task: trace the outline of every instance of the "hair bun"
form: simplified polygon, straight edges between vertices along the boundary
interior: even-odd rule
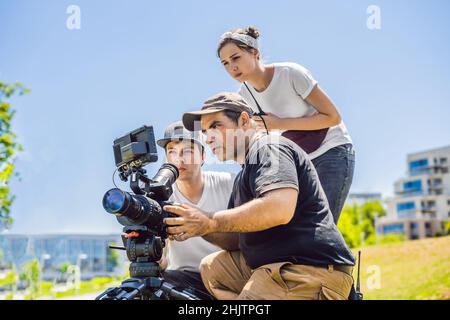
[[[260,35],[259,31],[258,30],[255,26],[250,26],[245,29],[245,34],[246,34],[256,39],[258,39]]]

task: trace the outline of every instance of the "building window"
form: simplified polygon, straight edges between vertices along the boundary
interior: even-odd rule
[[[416,214],[415,209],[416,209],[415,202],[404,202],[402,203],[398,203],[397,206],[397,215],[399,219],[412,219],[416,218]]]
[[[427,169],[428,165],[428,159],[422,159],[418,160],[412,161],[409,163],[410,174],[413,175],[420,174],[424,172]]]
[[[415,202],[405,202],[403,203],[398,203],[397,206],[397,211],[408,211],[415,210]]]
[[[403,191],[406,193],[420,193],[422,189],[422,181],[420,180],[415,180],[413,181],[405,182],[403,185]]]
[[[436,206],[436,202],[434,201],[427,201],[426,204],[427,207],[431,208]]]
[[[395,224],[391,225],[387,225],[383,226],[383,233],[386,234],[390,234],[394,233],[395,234],[399,234],[404,233],[404,228],[403,224]]]

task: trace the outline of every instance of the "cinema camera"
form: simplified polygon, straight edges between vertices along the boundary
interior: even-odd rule
[[[163,221],[167,217],[176,216],[163,210],[164,205],[169,204],[168,200],[172,193],[172,185],[178,177],[179,173],[176,167],[167,163],[162,165],[153,178],[149,179],[146,175],[146,170],[142,168],[147,164],[157,162],[158,158],[154,134],[152,126],[143,126],[115,140],[113,146],[115,162],[121,180],[127,182],[130,177],[130,187],[134,194],[115,188],[106,192],[103,198],[103,207],[109,213],[115,215],[119,223],[124,226],[122,240],[124,247],[110,246],[110,248],[125,250],[130,261],[130,278],[122,282],[120,287],[109,288],[95,299],[98,300],[168,300],[172,299],[191,300],[200,300],[189,287],[181,290],[163,279],[158,261],[161,259],[167,236],[166,227]]]

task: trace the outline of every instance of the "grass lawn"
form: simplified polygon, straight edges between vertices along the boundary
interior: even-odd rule
[[[366,247],[362,247],[361,270],[361,288],[365,300],[394,299],[408,300],[413,299],[450,299],[450,236],[444,237],[410,241],[399,243]],[[352,251],[357,254],[358,249]],[[356,281],[356,267],[354,273]]]

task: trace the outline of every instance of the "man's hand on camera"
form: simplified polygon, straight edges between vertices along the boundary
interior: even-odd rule
[[[196,236],[201,236],[215,232],[214,224],[214,220],[209,217],[207,213],[195,207],[184,204],[180,205],[168,205],[164,206],[164,210],[175,214],[180,217],[168,218],[164,219],[164,223],[168,225],[167,231],[170,235],[169,239],[179,241],[183,241]]]

